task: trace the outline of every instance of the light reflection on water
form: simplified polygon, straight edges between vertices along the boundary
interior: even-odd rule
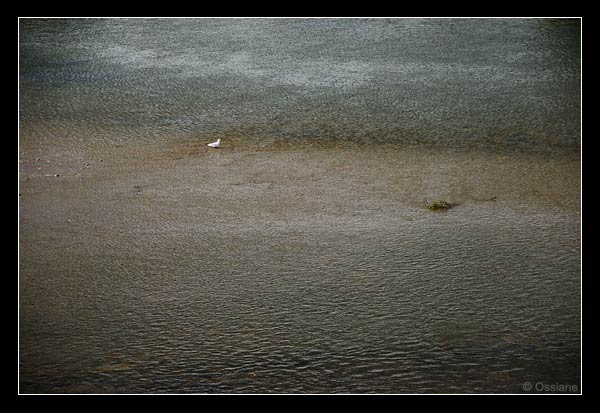
[[[20,392],[254,392],[521,392],[524,381],[579,383],[580,302],[578,54],[571,51],[579,32],[566,22],[474,21],[227,21],[102,20],[78,22],[21,21]],[[440,197],[458,205],[446,213],[432,213],[423,205]],[[224,137],[224,150],[208,151],[203,144],[216,134]]]
[[[84,145],[93,137],[109,144],[131,141],[141,144],[166,139],[236,131],[260,141],[310,139],[372,140],[458,148],[578,148],[580,111],[579,20],[428,20],[408,19],[342,20],[133,20],[49,21],[21,20],[20,41],[21,116],[22,145],[53,146],[58,135],[63,145],[74,138],[77,145]],[[75,138],[83,132],[87,139]]]

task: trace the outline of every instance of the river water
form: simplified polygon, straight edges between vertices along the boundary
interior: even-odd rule
[[[19,374],[21,393],[520,393],[528,390],[525,383],[572,386],[580,386],[581,291],[580,198],[580,20],[546,19],[20,19],[19,256]],[[447,211],[431,212],[425,205],[441,198],[455,205]],[[224,148],[211,151],[204,144],[221,137]]]

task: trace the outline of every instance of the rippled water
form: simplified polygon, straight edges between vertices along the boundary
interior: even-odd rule
[[[523,383],[580,385],[580,195],[579,20],[324,20],[36,20],[20,20],[20,282],[19,367],[21,393],[295,393],[524,392]],[[434,213],[424,205],[441,198],[456,205],[446,212]],[[209,150],[204,145],[216,135],[224,138],[223,150]]]
[[[160,138],[215,133],[241,135],[265,142],[298,138],[390,141],[421,145],[426,144],[455,148],[564,147],[579,148],[580,35],[579,20],[511,20],[361,19],[201,20],[94,19],[90,20],[21,20],[20,34],[21,116],[24,133],[22,145],[29,144],[28,135],[35,134],[37,144],[53,145],[57,135],[67,135],[79,145],[86,144],[92,139],[143,142]],[[75,137],[83,129],[87,138]]]

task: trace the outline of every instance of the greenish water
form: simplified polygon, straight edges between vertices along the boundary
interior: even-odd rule
[[[21,20],[20,25],[19,375],[21,393],[522,393],[526,382],[580,386],[580,69],[578,20],[437,20],[433,19],[313,20]],[[431,212],[425,204],[442,199],[455,205],[446,212]],[[204,144],[222,137],[223,149],[211,150]]]
[[[488,149],[568,148],[578,152],[580,131],[580,20],[516,19],[370,19],[224,19],[133,19],[49,20],[20,20],[21,145],[53,145],[71,140],[79,147],[98,141],[113,144],[124,140],[142,144],[158,140],[218,133],[237,133],[263,143],[295,139],[393,142],[411,145]]]

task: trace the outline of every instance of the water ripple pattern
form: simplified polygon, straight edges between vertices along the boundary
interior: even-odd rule
[[[85,131],[101,141],[153,141],[202,133],[232,134],[262,141],[301,139],[356,141],[372,140],[417,145],[432,145],[456,148],[537,149],[541,147],[578,148],[580,131],[580,33],[578,20],[531,19],[527,20],[337,19],[142,19],[42,20],[21,20],[20,37],[21,129],[45,140],[58,133],[85,145],[74,136]]]
[[[19,391],[29,393],[521,393],[525,382],[579,384],[581,376],[580,113],[580,21],[565,19],[19,19]],[[442,199],[453,205],[448,211],[430,211],[425,204]],[[221,150],[205,146],[221,137]]]

